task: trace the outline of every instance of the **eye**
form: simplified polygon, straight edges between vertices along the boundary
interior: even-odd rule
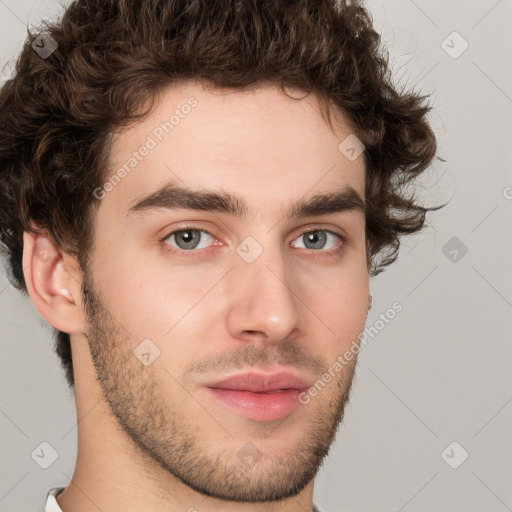
[[[212,234],[205,230],[194,226],[186,225],[169,233],[164,238],[159,241],[164,244],[164,251],[181,256],[189,256],[200,257],[210,253],[209,248],[215,245],[222,245]],[[313,255],[311,257],[330,256],[337,256],[342,254],[345,249],[345,240],[343,236],[325,229],[314,229],[302,233],[299,237],[294,240],[291,245],[295,248],[302,248],[321,254]]]
[[[303,233],[295,240],[303,240],[304,244],[300,246],[295,245],[295,241],[293,246],[296,247],[316,250],[331,249],[337,246],[342,237],[339,235],[327,230],[320,229]]]
[[[171,232],[163,241],[169,245],[176,244],[178,250],[187,251],[198,249],[202,249],[208,246],[215,239],[211,234],[204,230],[191,228],[186,228]]]

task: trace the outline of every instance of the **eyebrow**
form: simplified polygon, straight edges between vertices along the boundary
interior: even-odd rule
[[[161,188],[137,200],[127,211],[126,218],[153,212],[163,209],[184,209],[222,213],[244,218],[248,217],[249,209],[247,204],[241,197],[222,191],[192,189],[180,186],[174,183],[168,183]],[[289,218],[301,218],[311,216],[317,216],[335,213],[355,211],[365,215],[366,209],[365,201],[361,197],[352,187],[347,186],[340,190],[316,195],[309,198],[301,198],[284,209],[283,216]]]

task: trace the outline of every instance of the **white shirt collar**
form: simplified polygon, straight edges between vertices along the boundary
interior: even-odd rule
[[[64,487],[55,487],[48,490],[47,497],[45,508],[45,512],[63,512],[58,503],[55,497],[66,488]]]

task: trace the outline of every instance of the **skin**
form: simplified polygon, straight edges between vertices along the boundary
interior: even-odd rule
[[[309,511],[312,507],[314,477],[335,436],[348,400],[357,358],[353,358],[310,402],[279,421],[263,422],[247,419],[210,397],[203,385],[243,370],[289,370],[315,383],[364,329],[369,297],[364,214],[355,210],[302,218],[283,218],[283,209],[294,201],[350,185],[364,199],[364,158],[348,161],[337,147],[352,131],[341,113],[336,113],[333,132],[322,119],[315,95],[291,99],[271,85],[244,91],[206,89],[198,82],[185,82],[164,91],[155,110],[145,120],[114,136],[110,177],[164,120],[192,95],[199,103],[143,160],[102,199],[95,216],[95,240],[89,265],[84,274],[76,261],[45,236],[24,233],[24,270],[29,294],[37,309],[52,326],[71,334],[77,413],[78,456],[72,480],[57,500],[64,512],[107,511]],[[188,187],[230,192],[243,198],[249,207],[247,218],[208,211],[159,209],[143,215],[125,216],[129,208],[141,197],[172,181]],[[196,233],[201,239],[199,248],[181,252],[176,236],[159,241],[186,221],[212,234]],[[250,235],[264,250],[256,260],[248,264],[235,250]],[[133,352],[147,338],[161,353],[150,365],[143,365]],[[328,235],[323,248],[309,248],[305,234],[318,228],[345,236],[345,240]],[[248,464],[238,454],[254,449],[256,463]],[[341,255],[332,251],[345,243]]]

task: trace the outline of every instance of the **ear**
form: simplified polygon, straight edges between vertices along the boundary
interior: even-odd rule
[[[23,240],[23,271],[28,293],[37,310],[48,323],[60,331],[72,334],[85,332],[85,323],[81,307],[81,274],[78,270],[78,265],[72,263],[76,261],[58,247],[52,238],[48,235],[34,234],[24,231]]]

